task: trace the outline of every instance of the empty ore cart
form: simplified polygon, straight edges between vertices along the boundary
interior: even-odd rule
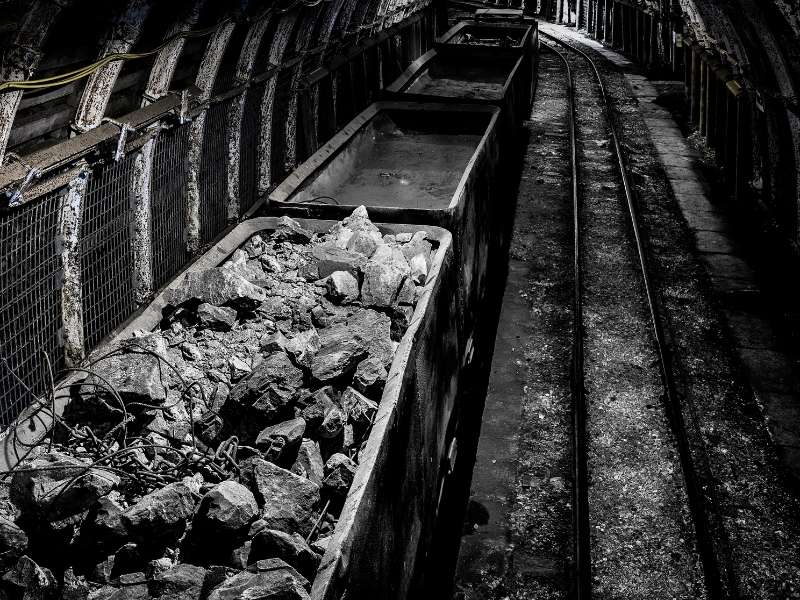
[[[504,52],[489,46],[470,46],[445,44],[427,52],[409,66],[400,77],[385,88],[384,95],[387,99],[426,102],[436,101],[458,103],[470,103],[494,105],[501,108],[501,131],[504,145],[519,133],[521,124],[528,116],[532,100],[533,73],[528,54],[520,52]]]
[[[530,85],[532,98],[536,83],[536,71],[538,63],[538,26],[536,22],[529,23],[483,22],[473,20],[460,22],[438,38],[434,45],[437,50],[443,47],[458,48],[467,53],[474,48],[491,48],[494,53],[512,56],[524,56],[522,68],[530,70],[531,74]]]
[[[496,132],[499,110],[493,106],[403,102],[381,102],[371,105],[284,180],[270,195],[268,209],[274,215],[286,214],[309,218],[342,218],[363,204],[375,221],[413,223],[443,227],[453,232],[456,261],[459,267],[460,322],[461,340],[465,343],[471,334],[478,308],[487,291],[489,254],[501,247],[511,209],[506,203],[496,178],[499,150]]]

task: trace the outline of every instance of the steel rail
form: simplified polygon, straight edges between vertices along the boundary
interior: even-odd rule
[[[547,48],[557,55],[564,63],[567,82],[568,122],[570,144],[573,244],[573,308],[571,374],[572,441],[573,497],[573,537],[574,585],[573,592],[575,600],[589,600],[591,596],[591,564],[589,507],[588,494],[589,484],[587,442],[587,412],[584,375],[583,312],[582,296],[583,286],[580,218],[581,206],[577,152],[575,87],[571,66],[566,56],[553,46],[546,44]]]
[[[584,59],[591,68],[599,87],[610,129],[610,135],[623,185],[631,226],[633,233],[655,341],[661,377],[665,393],[665,407],[676,442],[690,510],[695,530],[697,546],[703,569],[705,583],[710,600],[720,600],[728,596],[723,585],[722,571],[716,555],[711,535],[712,529],[708,512],[707,502],[698,479],[692,456],[681,405],[673,373],[670,354],[659,312],[659,306],[654,292],[639,222],[636,195],[630,179],[629,170],[617,134],[617,123],[606,90],[604,82],[594,60],[585,52],[551,34],[539,32],[544,36]]]

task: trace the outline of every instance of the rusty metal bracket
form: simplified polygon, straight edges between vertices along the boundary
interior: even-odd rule
[[[117,141],[113,159],[115,162],[119,162],[125,155],[125,150],[128,134],[135,131],[135,128],[131,127],[128,123],[122,123],[111,118],[107,117],[102,119],[101,123],[109,123],[118,127],[120,131]]]
[[[7,156],[22,165],[26,170],[26,176],[15,190],[7,190],[5,193],[5,200],[0,208],[7,210],[15,207],[21,204],[24,192],[34,180],[38,179],[41,175],[41,171],[24,161],[20,156],[13,152],[8,152]]]

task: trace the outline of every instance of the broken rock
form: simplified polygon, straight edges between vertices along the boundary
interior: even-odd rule
[[[242,482],[249,486],[261,508],[261,516],[270,528],[288,532],[298,532],[302,535],[308,535],[315,520],[315,509],[320,497],[320,488],[312,482],[262,459],[254,458],[245,461],[242,467]]]
[[[351,273],[344,271],[334,271],[326,280],[327,292],[329,297],[336,302],[343,303],[350,303],[358,299],[360,292],[359,284],[357,278]]]
[[[324,477],[324,465],[318,442],[308,439],[302,441],[297,458],[291,470],[295,473],[310,480],[317,485],[321,485]]]
[[[234,386],[230,392],[229,399],[235,403],[244,404],[251,404],[266,392],[271,385],[291,389],[301,387],[303,380],[303,372],[293,365],[287,355],[283,352],[274,352],[265,358],[249,375]]]
[[[411,258],[409,262],[411,271],[410,277],[415,284],[420,285],[424,285],[427,279],[428,271],[428,265],[425,257],[421,254],[417,254]]]
[[[187,520],[194,514],[195,502],[193,490],[184,482],[175,482],[148,494],[127,510],[122,516],[123,522],[127,527],[137,538],[147,542],[156,541],[173,541],[179,537],[185,529]]]
[[[202,303],[197,309],[197,314],[200,324],[204,327],[220,331],[229,331],[236,324],[237,312],[232,308],[221,306],[221,307],[206,303]]]
[[[363,255],[367,258],[371,258],[377,247],[377,243],[375,236],[363,231],[360,231],[353,234],[348,241],[347,246],[347,251],[358,253]]]
[[[276,242],[285,241],[304,244],[310,242],[313,236],[311,232],[307,230],[297,221],[287,216],[283,216],[277,220],[276,227],[272,235],[272,241]]]
[[[326,470],[328,474],[325,478],[323,484],[324,489],[333,496],[341,500],[346,496],[353,481],[358,466],[349,458],[343,454],[338,453],[331,456],[326,463]]]
[[[380,360],[371,357],[360,362],[356,369],[353,381],[353,386],[356,390],[369,397],[376,398],[380,398],[384,389],[388,374]]]
[[[252,540],[250,555],[250,561],[275,558],[279,558],[295,568],[307,578],[313,579],[321,558],[312,551],[303,538],[296,533],[291,534],[273,529],[262,529]]]
[[[306,367],[310,367],[314,357],[320,348],[320,338],[316,330],[312,328],[295,334],[285,345],[285,351],[294,356],[297,363]]]
[[[14,472],[11,484],[10,499],[23,514],[43,516],[51,520],[60,519],[86,511],[93,503],[119,485],[120,479],[117,475],[97,468],[91,468],[85,463],[71,456],[57,452],[51,452],[39,456],[21,465],[21,469]]]
[[[312,252],[312,259],[316,265],[316,279],[323,279],[337,271],[344,271],[356,276],[367,261],[362,254],[341,249],[329,244],[321,244],[313,247]]]
[[[229,359],[228,364],[230,375],[230,382],[236,383],[252,372],[250,365],[240,358],[235,356]]]
[[[361,291],[362,300],[365,305],[381,307],[387,307],[393,304],[404,278],[410,274],[410,267],[403,253],[399,248],[386,245],[380,245],[363,269],[364,273],[364,279]]]
[[[105,393],[109,385],[122,397],[123,401],[142,402],[148,404],[162,404],[166,399],[167,391],[161,366],[157,358],[149,354],[132,353],[120,355],[113,355],[102,360],[93,366],[93,370],[96,375],[90,375],[85,383]]]
[[[45,599],[53,596],[57,590],[58,584],[55,578],[50,570],[39,565],[27,556],[22,556],[17,562],[13,570],[7,572],[3,577],[4,580],[22,589],[24,593],[23,600],[36,600]]]
[[[294,418],[266,428],[259,434],[256,440],[256,447],[265,449],[278,443],[282,440],[281,446],[284,452],[290,452],[297,447],[301,440],[306,428],[306,421],[302,418]]]
[[[310,429],[315,430],[321,424],[327,413],[331,411],[336,406],[331,397],[333,390],[329,385],[314,392],[307,404],[301,411],[301,415],[305,420]]]
[[[28,538],[24,531],[13,522],[0,515],[0,568],[6,569],[11,566],[24,554],[27,549],[28,543]]]
[[[364,428],[369,426],[373,417],[377,410],[378,405],[351,387],[348,387],[342,395],[341,401],[343,409],[347,415],[348,422],[358,427]]]
[[[253,284],[230,269],[222,268],[213,268],[200,271],[189,271],[179,286],[166,292],[166,298],[169,305],[175,307],[191,301],[219,306],[230,304],[240,308],[253,309],[267,298],[264,289]]]
[[[320,438],[327,439],[332,439],[338,436],[342,431],[347,420],[346,414],[337,406],[335,406],[326,413],[321,423],[317,429],[317,434]]]
[[[345,321],[324,329],[320,331],[321,347],[311,366],[311,372],[315,379],[324,382],[330,381],[352,372],[355,368],[368,354],[374,356],[384,364],[390,364],[394,354],[390,334],[391,320],[384,314],[368,310],[359,310]]]
[[[149,584],[150,595],[161,600],[200,600],[207,571],[201,567],[189,564],[178,564],[168,570],[158,573]]]
[[[289,341],[279,330],[278,332],[271,333],[264,336],[260,339],[259,344],[261,351],[269,353],[284,351]]]
[[[300,573],[280,559],[261,560],[254,566],[253,571],[244,571],[226,579],[210,593],[207,600],[309,600],[307,589],[309,582]]]
[[[194,522],[197,527],[207,532],[229,534],[245,528],[258,514],[258,506],[252,492],[245,486],[233,481],[223,481],[210,490],[203,498],[194,518]]]

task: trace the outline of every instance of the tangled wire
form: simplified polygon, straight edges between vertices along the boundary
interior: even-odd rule
[[[33,452],[46,446],[48,453],[54,449],[64,451],[86,463],[76,474],[56,489],[52,503],[88,474],[105,471],[126,479],[129,488],[142,495],[200,472],[206,482],[220,482],[236,475],[240,469],[237,460],[239,441],[236,436],[231,436],[219,444],[214,451],[196,438],[193,411],[195,401],[199,399],[207,406],[206,394],[199,381],[187,382],[178,368],[158,353],[133,341],[96,358],[82,368],[68,368],[54,373],[49,357],[43,352],[50,389],[40,398],[22,380],[17,380],[36,401],[24,420],[12,426],[10,435],[16,449],[27,449],[17,459],[20,464]],[[158,360],[162,374],[165,367],[174,373],[180,383],[180,396],[170,404],[157,405],[134,401],[124,401],[117,389],[93,368],[100,362],[125,353],[146,354]],[[131,411],[137,409],[164,413],[184,402],[189,419],[189,441],[179,446],[155,443],[145,437],[130,434],[129,427],[136,418]],[[118,414],[120,420],[100,435],[90,424],[72,424],[59,415],[56,408],[59,401],[72,397],[74,383],[65,378],[72,375],[86,376],[78,385],[82,394],[86,388],[93,388],[94,399],[109,410],[109,414]],[[27,442],[20,437],[20,431],[35,420],[47,418],[52,424],[43,438],[34,442]],[[64,466],[31,468],[19,467],[0,473],[5,478],[16,472],[56,469]],[[106,397],[114,404],[107,404]]]

